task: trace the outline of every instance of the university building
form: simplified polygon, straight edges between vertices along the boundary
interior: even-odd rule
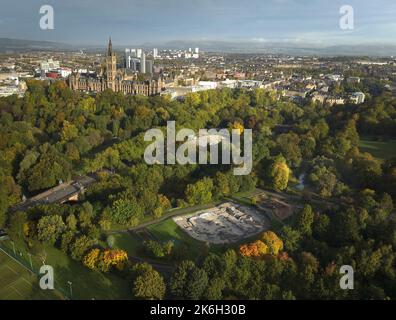
[[[101,92],[107,89],[110,89],[116,92],[122,92],[125,94],[130,94],[135,95],[139,94],[147,96],[160,94],[164,86],[164,83],[160,75],[157,79],[150,78],[150,80],[138,81],[136,76],[134,79],[128,80],[125,71],[121,70],[117,70],[117,60],[115,52],[113,51],[111,39],[109,39],[108,50],[106,58],[106,65],[105,72],[102,70],[100,74],[89,74],[83,75],[78,73],[74,73],[70,75],[68,80],[69,86],[72,90],[80,90],[90,92]]]

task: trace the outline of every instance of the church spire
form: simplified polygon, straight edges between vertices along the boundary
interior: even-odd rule
[[[111,56],[113,52],[112,48],[112,44],[111,37],[109,37],[108,50],[108,56]]]

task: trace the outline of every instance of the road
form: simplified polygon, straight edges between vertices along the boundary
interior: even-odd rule
[[[159,272],[163,275],[167,277],[170,277],[175,269],[175,266],[168,264],[159,263],[155,261],[146,258],[142,258],[134,256],[129,256],[129,260],[132,262],[137,263],[147,263],[151,265],[155,270]]]

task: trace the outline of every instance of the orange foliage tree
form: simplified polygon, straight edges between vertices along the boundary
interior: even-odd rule
[[[259,240],[249,244],[241,245],[240,248],[240,252],[242,256],[249,257],[259,257],[268,254],[268,248],[266,244]]]
[[[104,272],[108,272],[112,266],[114,266],[121,271],[124,267],[128,259],[128,255],[124,250],[112,249],[107,249],[103,251],[97,248],[92,250],[84,257],[83,261],[84,265],[91,269],[96,269],[100,270]]]

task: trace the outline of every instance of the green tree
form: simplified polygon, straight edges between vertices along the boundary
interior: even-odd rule
[[[152,266],[146,263],[137,263],[133,268],[134,277],[133,286],[133,294],[135,298],[142,299],[163,299],[166,289],[165,283],[163,277],[156,271],[152,267]]]
[[[172,294],[179,298],[183,298],[195,300],[199,299],[202,295],[208,284],[208,278],[206,272],[195,265],[194,262],[187,260],[181,262],[172,276],[170,283],[170,287]]]
[[[314,214],[311,206],[309,205],[305,205],[298,217],[297,226],[298,229],[301,234],[307,236],[311,236],[312,234],[312,227],[314,219]]]
[[[189,184],[186,189],[185,194],[186,199],[189,204],[193,205],[207,203],[212,200],[212,195],[213,183],[212,179],[208,178],[202,178],[204,179],[200,180],[194,184]]]
[[[93,247],[94,243],[94,241],[88,237],[84,235],[78,237],[75,241],[71,243],[70,248],[71,255],[73,259],[80,260],[84,257],[85,253],[91,248]]]
[[[296,230],[289,226],[286,226],[282,228],[281,235],[284,245],[286,251],[290,252],[294,252],[298,249],[300,244],[301,236],[300,232]]]
[[[57,215],[52,215],[50,216],[45,216],[40,219],[37,225],[37,229],[38,239],[45,242],[49,243],[53,245],[57,240],[66,228],[61,216]]]

